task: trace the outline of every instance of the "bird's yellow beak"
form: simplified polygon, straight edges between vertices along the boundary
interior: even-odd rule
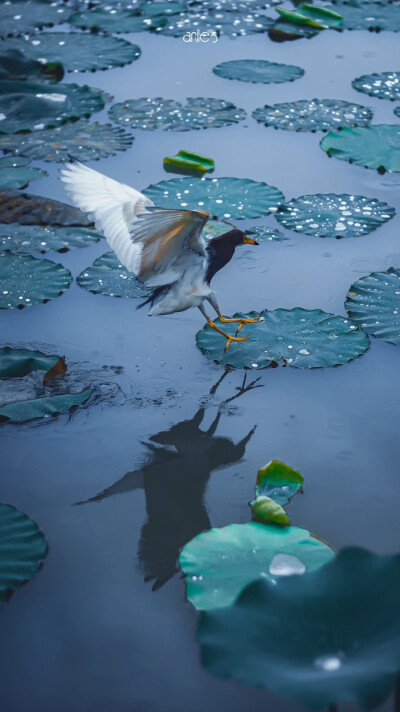
[[[250,238],[246,235],[243,238],[243,243],[245,244],[258,245],[258,243],[254,240]]]

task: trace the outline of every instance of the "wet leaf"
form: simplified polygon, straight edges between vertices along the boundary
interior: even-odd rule
[[[264,225],[262,226],[257,226],[247,229],[246,230],[246,234],[251,236],[255,235],[257,242],[261,243],[269,241],[283,240],[286,239],[283,233],[276,229]]]
[[[184,105],[174,100],[159,98],[152,99],[144,98],[129,100],[113,105],[109,111],[110,118],[124,126],[138,129],[153,130],[163,126],[165,130],[182,131],[207,128],[217,128],[237,123],[246,117],[246,112],[230,102],[219,99],[198,97],[196,98],[188,98]]]
[[[309,39],[316,36],[319,32],[319,30],[310,26],[293,23],[282,19],[273,24],[268,30],[268,35],[271,40],[277,42],[292,41],[303,38]]]
[[[162,1],[152,0],[148,2],[143,2],[140,7],[141,14],[145,16],[149,16],[160,15],[167,16],[179,14],[187,10],[186,4],[182,4],[173,0]]]
[[[178,178],[164,181],[151,185],[143,191],[157,206],[169,208],[202,209],[208,211],[213,218],[239,219],[244,218],[255,218],[275,211],[284,199],[283,194],[276,188],[265,183],[246,179],[224,177],[222,178]]]
[[[68,153],[83,161],[98,160],[128,149],[133,145],[133,136],[122,129],[108,124],[90,123],[85,120],[80,120],[73,123],[67,123],[52,129],[24,134],[0,134],[0,149],[11,151],[16,155],[23,155],[33,159],[49,162],[59,162],[67,160]]]
[[[208,32],[210,36],[207,39],[212,46],[216,42],[216,36],[226,35],[232,37],[243,36],[254,33],[265,32],[271,25],[273,21],[268,17],[255,12],[238,13],[228,10],[209,11],[206,9],[201,11],[170,17],[165,25],[157,29],[157,32],[165,35],[183,38],[183,41],[190,42],[190,34],[194,32],[199,36],[204,32]]]
[[[354,89],[368,95],[383,99],[400,100],[400,72],[383,72],[360,76],[352,81],[352,85]]]
[[[22,51],[15,49],[5,49],[9,42],[14,42],[18,45],[19,39],[5,41],[4,39],[1,45],[0,60],[0,80],[15,80],[24,81],[34,79],[60,81],[64,75],[64,70],[61,64],[57,62],[40,62],[25,57]]]
[[[263,686],[276,695],[291,699],[311,710],[326,709],[343,701],[352,701],[366,710],[380,705],[391,691],[400,667],[400,617],[394,614],[400,604],[400,556],[382,557],[361,549],[349,548],[343,550],[326,565],[304,576],[279,577],[274,584],[267,580],[252,582],[241,594],[232,607],[201,613],[197,636],[201,648],[202,664],[211,673],[219,677],[232,678],[249,686]]]
[[[13,308],[21,308],[46,302],[59,296],[69,287],[72,280],[71,273],[61,265],[46,259],[36,259],[30,255],[0,254],[0,309]]]
[[[260,469],[257,476],[256,493],[257,497],[266,497],[271,499],[281,505],[287,505],[290,500],[302,487],[304,480],[300,473],[284,463],[276,460],[273,460]]]
[[[180,150],[175,156],[164,158],[163,164],[165,170],[174,172],[191,174],[192,175],[200,174],[202,175],[207,172],[213,172],[215,167],[213,159],[205,157],[199,154],[183,150]]]
[[[0,36],[4,37],[19,35],[30,32],[43,27],[58,24],[67,21],[70,14],[70,8],[54,2],[50,3],[46,0],[12,0],[0,3]]]
[[[307,4],[303,4],[294,11],[290,11],[280,8],[276,8],[276,12],[287,22],[314,27],[317,29],[327,29],[340,27],[343,19],[341,15],[327,8]]]
[[[25,401],[21,401],[10,403],[0,406],[0,423],[10,422],[19,423],[28,421],[33,419],[53,416],[66,413],[70,411],[74,408],[85,403],[92,393],[92,388],[87,388],[79,393],[67,393],[59,395],[47,396]]]
[[[351,3],[336,3],[335,7],[343,16],[342,29],[353,30],[362,30],[379,31],[383,30],[396,32],[400,31],[400,15],[395,6],[369,2],[353,0]]]
[[[310,235],[322,237],[350,238],[370,233],[395,215],[395,209],[380,201],[361,196],[342,194],[318,194],[302,196],[281,206],[276,215],[277,220],[286,228]]]
[[[11,191],[0,191],[0,223],[4,223],[8,224],[18,222],[23,225],[49,225],[72,226],[89,226],[92,224],[86,214],[76,208],[56,200],[30,194]]]
[[[346,363],[362,355],[370,347],[367,335],[348,319],[318,310],[309,311],[301,308],[295,308],[291,310],[280,309],[260,312],[265,321],[247,325],[240,331],[240,336],[248,335],[248,342],[232,342],[226,351],[226,339],[207,324],[196,335],[197,346],[206,357],[224,365],[229,365],[236,368],[247,368],[260,369],[279,363],[297,368],[309,368],[330,367]],[[222,324],[218,319],[214,322],[227,333],[235,337],[237,324]],[[255,311],[245,315],[241,313],[235,314],[235,318],[253,318],[259,316]]]
[[[279,4],[281,0],[203,0],[199,3],[196,1],[190,4],[193,5],[193,9],[201,5],[201,9],[214,11],[225,10],[238,13],[246,13],[250,10],[252,12],[261,9],[266,9],[275,5]]]
[[[49,226],[9,224],[11,225],[0,224],[0,252],[7,250],[16,254],[29,254],[44,253],[48,251],[52,251],[65,252],[73,248],[80,248],[92,245],[102,239],[102,235],[93,229],[87,228],[56,228]]]
[[[248,59],[250,60],[239,60],[227,61],[217,65],[213,68],[213,72],[217,75],[224,78],[256,83],[281,83],[295,80],[303,76],[305,71],[301,68],[293,65],[282,64],[261,60]]]
[[[44,177],[48,174],[46,172],[38,168],[28,167],[29,159],[19,157],[4,157],[0,159],[0,190],[5,190],[23,188],[27,186],[30,181],[39,179]]]
[[[60,358],[58,355],[47,355],[41,352],[27,349],[16,349],[9,347],[0,348],[0,378],[21,378],[37,370],[48,372],[57,364]]]
[[[367,333],[396,345],[400,345],[400,270],[391,268],[386,272],[377,272],[361,278],[350,287],[345,306],[352,319]]]
[[[47,553],[47,545],[43,534],[39,529],[36,523],[12,506],[0,503],[0,603],[6,602],[15,591],[37,574]]]
[[[278,527],[274,525],[253,522],[244,524],[231,524],[222,528],[215,528],[200,534],[190,541],[182,550],[179,561],[186,580],[186,596],[196,609],[207,610],[231,606],[244,587],[259,577],[265,578],[274,582],[284,576],[298,575],[315,570],[332,559],[335,555],[332,549],[305,529],[294,527]]]
[[[81,273],[76,280],[80,287],[93,293],[116,297],[131,298],[146,297],[149,293],[138,280],[134,274],[122,266],[114,252],[108,252],[95,260],[93,264]]]
[[[370,109],[359,105],[340,100],[326,99],[315,99],[311,100],[301,100],[257,108],[252,114],[253,118],[266,126],[293,131],[315,131],[320,130],[325,131],[345,126],[363,126],[369,123],[373,115]]]
[[[375,169],[382,173],[386,171],[400,172],[400,126],[380,124],[353,128],[343,128],[339,133],[331,132],[321,140],[320,146],[327,152],[328,156],[333,156],[356,164],[360,166]]]
[[[87,12],[78,12],[71,15],[68,20],[71,25],[85,29],[90,29],[93,31],[102,31],[110,33],[124,33],[139,32],[158,29],[166,24],[168,17],[158,15],[152,16],[144,16],[138,15],[136,9],[128,9],[107,5],[107,7],[98,7]]]
[[[258,521],[262,523],[269,523],[281,526],[290,526],[290,519],[281,505],[272,499],[266,496],[259,496],[250,503],[252,509],[253,517]]]

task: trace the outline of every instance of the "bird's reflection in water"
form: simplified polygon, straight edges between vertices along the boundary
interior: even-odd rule
[[[201,406],[192,418],[173,425],[169,430],[160,432],[149,438],[149,442],[145,443],[149,457],[146,463],[125,475],[114,484],[86,502],[98,502],[108,497],[137,489],[144,489],[146,501],[147,520],[142,529],[138,549],[138,557],[146,581],[153,581],[153,590],[160,588],[177,572],[177,561],[181,548],[198,533],[211,527],[204,501],[205,492],[210,476],[214,470],[237,462],[244,456],[247,445],[255,430],[255,426],[236,444],[228,437],[215,435],[222,413],[221,408],[207,430],[200,429],[207,406]],[[259,378],[247,384],[245,375],[242,384],[234,395],[221,403],[220,407],[225,406],[248,391],[262,386],[258,384]],[[211,390],[209,395],[214,395],[218,387],[227,374],[227,370]]]

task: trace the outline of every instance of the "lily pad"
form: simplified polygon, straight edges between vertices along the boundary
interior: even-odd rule
[[[250,503],[252,510],[253,518],[257,521],[262,523],[275,524],[281,526],[290,526],[290,519],[281,505],[268,496],[259,496]]]
[[[12,506],[0,503],[0,603],[5,603],[15,591],[37,574],[47,553],[47,545],[43,534],[39,529],[36,523]]]
[[[400,668],[400,618],[393,613],[400,606],[400,556],[378,556],[361,549],[349,548],[343,550],[326,565],[305,576],[280,577],[273,585],[267,580],[252,582],[242,593],[232,607],[201,613],[197,635],[201,648],[202,664],[211,673],[219,677],[233,678],[249,686],[264,686],[274,694],[291,699],[311,710],[327,708],[343,701],[353,701],[365,710],[381,705],[391,691]]]
[[[353,0],[351,3],[336,3],[335,7],[343,17],[341,28],[349,30],[367,30],[379,32],[384,30],[396,32],[400,31],[400,13],[392,6],[383,4]]]
[[[93,31],[101,31],[110,33],[123,33],[140,32],[158,29],[167,23],[167,17],[158,15],[152,16],[144,16],[138,15],[137,10],[107,5],[107,7],[98,7],[92,10],[85,12],[78,12],[71,15],[68,20],[71,25],[85,29],[90,29]]]
[[[321,147],[331,156],[354,163],[360,166],[378,170],[381,174],[387,171],[400,172],[400,126],[382,124],[351,128],[343,128],[339,133],[331,132],[320,142]]]
[[[279,4],[282,0],[203,0],[199,3],[194,0],[194,2],[190,3],[194,9],[200,4],[201,8],[213,11],[220,10],[226,10],[239,13],[263,9],[267,9],[275,5]]]
[[[233,219],[258,217],[276,211],[278,207],[284,200],[283,194],[276,188],[262,182],[258,182],[248,179],[226,178],[178,178],[164,181],[151,185],[143,191],[158,207],[175,208],[199,209],[207,210],[213,218],[229,218]]]
[[[246,234],[251,236],[255,235],[258,243],[270,241],[282,240],[286,239],[283,233],[277,229],[266,226],[257,226],[250,228],[246,229]]]
[[[194,13],[190,13],[169,18],[167,23],[163,26],[157,29],[157,32],[165,35],[183,38],[183,41],[190,42],[193,37],[193,32],[200,34],[204,32],[208,32],[210,36],[208,40],[210,44],[214,44],[218,36],[225,35],[233,37],[249,35],[250,34],[264,32],[270,27],[273,22],[270,17],[254,12],[247,12],[239,13],[228,10],[209,11],[207,9]]]
[[[298,66],[276,63],[263,60],[247,59],[249,60],[239,60],[227,61],[217,65],[213,68],[213,72],[220,77],[254,83],[279,83],[293,81],[304,75],[304,70]]]
[[[29,159],[21,157],[4,157],[0,159],[0,190],[18,189],[26,187],[30,181],[42,178],[46,176],[46,172],[38,168],[28,167]]]
[[[316,36],[319,32],[319,30],[310,26],[298,24],[288,21],[286,21],[282,18],[274,23],[268,30],[268,35],[271,40],[277,42],[292,41],[303,38],[309,39]]]
[[[260,469],[257,476],[256,493],[257,497],[268,497],[282,506],[287,505],[292,497],[301,490],[304,480],[303,476],[299,472],[282,462],[273,460]]]
[[[142,15],[149,16],[160,15],[167,16],[179,14],[186,11],[187,7],[186,4],[184,4],[170,0],[162,1],[152,0],[148,2],[143,2],[140,7],[140,11]]]
[[[0,4],[0,36],[4,37],[19,35],[30,32],[43,27],[58,24],[67,21],[70,14],[70,9],[56,2],[49,2],[46,0],[9,0]]]
[[[134,274],[122,266],[114,252],[108,252],[95,260],[93,264],[81,273],[76,280],[80,287],[93,293],[116,297],[131,298],[146,297],[149,293],[138,280]]]
[[[92,71],[127,65],[140,58],[140,48],[123,39],[107,36],[77,32],[47,32],[8,40],[4,44],[5,48],[20,50],[26,56],[41,63],[60,62],[67,71]]]
[[[322,237],[350,238],[370,233],[395,215],[395,209],[380,201],[362,196],[343,194],[317,194],[304,196],[293,200],[281,206],[276,215],[277,220],[286,228],[310,235]]]
[[[203,230],[203,237],[211,239],[217,237],[229,231],[233,226],[228,223],[223,221],[213,220],[208,220]]]
[[[34,79],[41,79],[59,81],[63,78],[64,74],[63,66],[58,62],[39,62],[33,59],[25,57],[22,51],[15,49],[6,49],[5,46],[14,41],[18,44],[18,39],[13,40],[11,39],[7,41],[3,40],[1,44],[0,57],[0,80],[13,80],[24,81]]]
[[[56,228],[49,226],[12,224],[8,225],[0,224],[0,253],[6,250],[18,254],[30,254],[43,253],[50,251],[66,252],[72,248],[80,248],[92,245],[102,239],[102,235],[95,231],[94,228]]]
[[[240,335],[248,334],[248,342],[231,342],[228,350],[225,350],[226,339],[207,324],[196,336],[197,346],[205,356],[221,364],[239,368],[261,369],[279,363],[297,368],[308,368],[330,367],[346,363],[362,355],[370,347],[367,335],[347,318],[330,314],[318,309],[310,311],[300,308],[290,310],[280,309],[273,311],[263,311],[260,315],[265,320],[258,323],[249,325],[242,330]],[[235,336],[237,324],[220,324],[218,318],[215,323],[227,333]],[[239,313],[234,316],[252,318],[259,316],[256,311],[246,315]]]
[[[217,128],[237,123],[246,117],[246,112],[230,102],[219,99],[199,97],[195,98],[188,98],[185,105],[170,99],[157,98],[153,99],[145,98],[130,100],[116,104],[108,111],[111,119],[122,125],[138,129],[153,130],[163,126],[165,130],[178,131],[183,131],[206,128]]]
[[[0,309],[11,308],[21,308],[46,302],[59,296],[68,289],[72,280],[71,273],[61,265],[45,259],[39,259],[26,255],[15,255],[10,253],[0,254]]]
[[[307,530],[296,527],[281,528],[271,525],[253,522],[244,524],[231,524],[220,529],[215,528],[200,534],[189,542],[183,549],[179,559],[186,583],[186,596],[196,609],[207,610],[231,606],[244,587],[249,583],[260,577],[276,582],[281,576],[300,575],[306,572],[311,572],[329,562],[335,555],[331,548]]]
[[[53,127],[69,120],[81,117],[88,117],[94,112],[102,110],[105,106],[101,94],[85,85],[45,83],[29,81],[25,82],[13,81],[0,81],[0,133],[15,133],[19,131],[30,131]]]
[[[59,355],[47,355],[38,350],[20,349],[16,349],[9,347],[0,348],[0,378],[18,378],[23,377],[37,370],[48,372],[55,366],[60,359]]]
[[[342,16],[328,8],[326,8],[309,4],[302,4],[294,11],[290,11],[280,8],[276,8],[276,12],[287,22],[313,27],[319,30],[333,28],[340,28],[342,21]]]
[[[92,221],[80,210],[74,207],[52,199],[20,192],[10,191],[2,191],[0,194],[0,223],[4,223],[8,224],[17,222],[23,225],[46,225],[69,226],[88,226],[92,225]]]
[[[12,151],[14,155],[22,155],[34,159],[49,162],[60,162],[66,160],[69,154],[83,161],[96,160],[114,155],[119,151],[124,151],[131,147],[134,139],[131,135],[119,127],[115,127],[110,124],[100,124],[96,122],[90,123],[85,120],[80,120],[73,123],[64,124],[55,128],[21,134],[0,134],[0,148],[4,151]]]
[[[400,118],[400,106],[399,106],[395,108],[394,112],[396,116]]]
[[[386,272],[376,272],[360,279],[350,287],[345,306],[352,319],[367,333],[396,345],[400,345],[400,270],[391,268]]]
[[[87,401],[92,392],[92,388],[87,388],[78,393],[67,393],[59,395],[41,397],[25,401],[19,401],[5,404],[0,406],[0,423],[10,422],[19,423],[35,419],[63,414],[68,412]]]
[[[364,75],[357,78],[352,81],[352,85],[354,89],[368,95],[383,99],[396,100],[400,100],[400,72],[383,72],[369,75]]]
[[[172,172],[185,173],[193,175],[199,174],[202,175],[207,172],[213,172],[215,168],[215,164],[213,159],[205,157],[199,154],[183,150],[180,150],[175,156],[169,157],[165,157],[163,161],[164,169]]]
[[[266,126],[293,131],[326,131],[346,126],[363,126],[369,123],[373,115],[370,109],[359,105],[340,100],[326,99],[315,99],[311,100],[301,100],[257,108],[252,114],[253,118]]]

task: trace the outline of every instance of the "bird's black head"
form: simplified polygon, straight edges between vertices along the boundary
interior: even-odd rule
[[[235,228],[221,236],[232,243],[235,247],[241,245],[245,244],[258,245],[258,243],[253,239],[248,237],[245,232],[244,232]]]
[[[208,260],[208,264],[205,278],[207,283],[209,284],[214,275],[230,261],[234,254],[236,247],[240,245],[247,244],[257,245],[257,242],[250,238],[242,231],[235,228],[213,239],[209,240],[207,247]]]

